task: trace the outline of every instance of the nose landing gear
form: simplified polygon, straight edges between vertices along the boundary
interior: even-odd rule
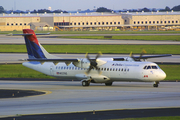
[[[158,87],[159,82],[154,82],[153,87]]]

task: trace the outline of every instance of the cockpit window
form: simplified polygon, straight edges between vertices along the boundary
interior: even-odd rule
[[[151,66],[150,65],[148,66],[144,66],[143,70],[144,69],[158,69],[159,67],[155,65]]]
[[[158,67],[156,66],[152,66],[152,69],[158,69]]]
[[[142,69],[146,69],[148,67],[146,66]]]
[[[151,66],[148,66],[147,69],[151,69]]]

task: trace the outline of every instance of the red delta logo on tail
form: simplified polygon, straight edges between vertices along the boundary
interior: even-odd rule
[[[27,50],[29,58],[33,59],[40,58],[46,58],[41,48],[41,46],[37,39],[36,35],[33,30],[29,29],[23,29],[24,36]],[[26,34],[28,35],[25,35]]]

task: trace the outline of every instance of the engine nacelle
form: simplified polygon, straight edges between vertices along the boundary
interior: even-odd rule
[[[76,66],[76,67],[85,68],[89,68],[90,64],[89,60],[85,58],[83,59],[79,59],[79,62],[73,62],[72,64]]]
[[[88,59],[84,58],[85,59],[79,59],[79,61],[77,62],[73,62],[73,65],[77,66],[75,67],[85,68],[89,68],[90,64],[90,61]],[[97,62],[97,66],[100,66],[106,63],[108,61],[100,60],[102,59],[97,59],[96,62]]]

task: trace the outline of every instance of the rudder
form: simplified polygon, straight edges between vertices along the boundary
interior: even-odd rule
[[[28,57],[31,59],[42,58],[46,58],[46,57],[43,52],[41,48],[41,46],[37,39],[36,35],[33,30],[29,29],[23,29],[23,34],[27,34],[28,35],[24,35],[24,37],[25,41],[28,54]]]

